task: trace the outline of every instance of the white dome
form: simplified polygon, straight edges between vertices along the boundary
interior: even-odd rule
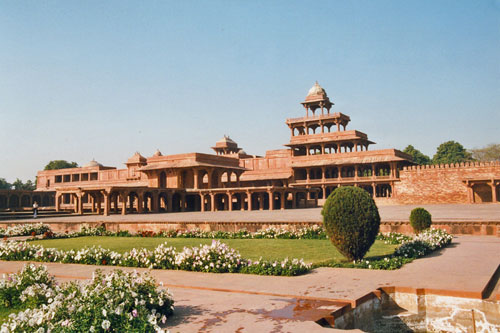
[[[103,166],[94,159],[93,160],[83,166],[84,167],[90,167]]]
[[[321,87],[317,81],[316,82],[310,90],[309,89],[308,96],[315,95],[326,94],[325,90]]]

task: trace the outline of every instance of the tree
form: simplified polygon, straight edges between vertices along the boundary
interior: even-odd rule
[[[479,161],[485,162],[488,161],[500,161],[500,144],[489,144],[489,145],[483,148],[481,148],[471,149],[471,151],[473,158]]]
[[[442,164],[459,163],[464,162],[473,161],[472,155],[459,143],[454,141],[447,141],[438,146],[437,151],[432,160],[433,164]]]
[[[0,189],[10,189],[12,188],[12,184],[8,183],[5,178],[0,178]]]
[[[417,149],[416,149],[411,145],[409,145],[402,151],[412,156],[414,162],[419,165],[426,165],[431,164],[431,160],[430,157],[422,153]]]
[[[29,180],[25,183],[23,183],[18,177],[15,182],[11,185],[13,186],[15,190],[34,190],[36,189],[36,185],[30,180]]]
[[[368,192],[358,187],[348,186],[343,186],[334,190],[327,199],[322,210],[323,222],[326,231],[331,241],[339,251],[349,260],[361,260],[373,244],[378,233],[380,224],[380,218],[376,204]]]
[[[78,164],[75,162],[69,162],[65,160],[52,160],[54,161],[50,161],[45,167],[44,170],[52,170],[68,168],[73,168],[78,167]]]

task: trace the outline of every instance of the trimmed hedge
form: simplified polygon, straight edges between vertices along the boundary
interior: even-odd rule
[[[350,260],[359,260],[363,258],[374,242],[379,231],[380,221],[379,213],[374,201],[368,192],[358,187],[347,186],[338,188],[330,194],[326,201],[322,210],[323,219],[323,223],[330,240],[341,253]]]
[[[424,230],[429,229],[432,223],[432,218],[430,213],[425,209],[423,208],[419,207],[414,209],[413,209],[410,214],[409,220],[412,227],[415,233],[417,234]]]

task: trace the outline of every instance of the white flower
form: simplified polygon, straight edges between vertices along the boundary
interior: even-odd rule
[[[107,316],[107,312],[104,308],[102,311],[103,316],[106,317]]]
[[[109,329],[111,324],[110,321],[106,320],[105,319],[102,323],[101,327],[105,330]]]

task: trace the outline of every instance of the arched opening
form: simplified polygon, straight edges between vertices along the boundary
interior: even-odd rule
[[[21,207],[30,207],[31,205],[30,200],[30,196],[26,195],[22,195],[21,200]]]
[[[231,178],[232,172],[230,171],[226,171],[222,173],[221,178],[221,183],[222,187],[227,188],[232,186],[231,182]]]
[[[143,198],[143,212],[152,212],[153,210],[153,203],[154,197],[152,193],[150,192],[145,192]]]
[[[211,182],[212,188],[219,188],[220,186],[220,176],[218,171],[216,170],[214,170],[211,176]]]
[[[198,194],[187,194],[186,197],[186,211],[192,212],[195,211],[199,211],[201,206],[200,197]]]
[[[167,201],[168,203],[167,193],[163,192],[161,192],[158,197],[158,207],[160,212],[165,212],[168,210],[168,206]]]
[[[9,199],[9,208],[19,208],[19,197],[16,195],[11,195]]]
[[[194,175],[193,170],[189,169],[187,170],[185,170],[181,171],[181,177],[180,188],[194,188]]]
[[[360,188],[361,188],[369,193],[371,197],[375,197],[373,195],[373,187],[370,185],[361,185]]]
[[[166,188],[167,181],[166,177],[167,177],[165,172],[163,171],[161,172],[160,172],[158,181],[159,185],[159,188]]]
[[[227,194],[221,193],[217,193],[219,194],[215,194],[214,199],[214,203],[216,211],[229,210],[229,200]]]
[[[7,196],[3,195],[0,195],[0,208],[4,209],[8,207],[8,201]]]
[[[172,211],[175,212],[180,212],[181,210],[181,195],[178,193],[174,193],[174,194],[172,197]]]

